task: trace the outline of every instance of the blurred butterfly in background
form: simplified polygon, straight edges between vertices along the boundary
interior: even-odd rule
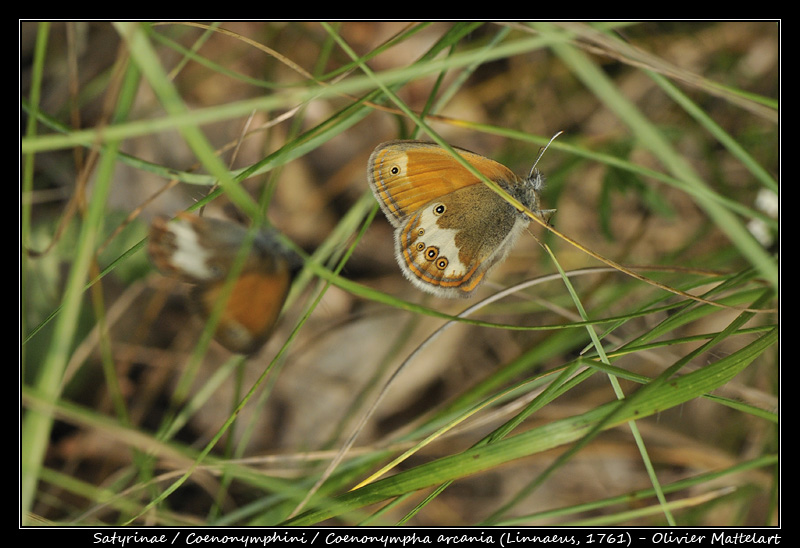
[[[256,352],[267,340],[274,329],[294,277],[303,265],[300,257],[281,242],[274,230],[263,229],[255,234],[240,272],[231,289],[215,331],[215,339],[232,352],[250,354]],[[154,264],[165,275],[193,284],[192,299],[203,319],[208,320],[219,299],[238,253],[248,236],[248,229],[232,222],[182,213],[173,221],[158,219],[153,222],[149,236],[148,252]]]
[[[385,215],[395,228],[395,256],[404,275],[418,288],[440,297],[469,297],[484,280],[489,271],[504,259],[531,219],[499,195],[458,161],[450,152],[433,143],[410,140],[396,140],[380,144],[370,156],[368,167],[368,182]],[[533,167],[527,177],[522,178],[500,163],[467,150],[456,148],[457,152],[471,165],[546,223],[554,211],[542,209],[539,195],[544,183],[544,177]]]

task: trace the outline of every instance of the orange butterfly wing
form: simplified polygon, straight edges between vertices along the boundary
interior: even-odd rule
[[[378,146],[370,157],[368,175],[369,183],[387,217],[396,226],[400,226],[402,220],[417,211],[430,201],[461,188],[482,182],[446,150],[433,143],[418,141],[391,141]],[[462,149],[455,150],[480,172],[493,181],[505,180],[510,183],[517,181],[518,177],[504,165],[482,156]]]

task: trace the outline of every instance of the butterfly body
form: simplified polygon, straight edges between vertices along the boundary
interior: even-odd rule
[[[203,318],[209,318],[220,301],[225,299],[214,337],[230,351],[247,354],[257,351],[269,337],[276,323],[294,277],[301,265],[300,259],[280,242],[273,231],[260,230],[250,234],[246,228],[227,221],[181,213],[173,223],[159,218],[153,223],[150,234],[148,250],[154,263],[164,274],[192,284],[192,300]],[[241,267],[230,288],[226,285],[243,246],[247,246]]]
[[[482,282],[491,268],[503,260],[530,220],[527,215],[497,193],[444,149],[435,144],[419,141],[392,141],[379,145],[370,157],[368,172],[369,184],[387,218],[395,228],[395,254],[404,275],[418,288],[442,297],[469,297]],[[544,218],[551,212],[540,209],[539,192],[543,184],[543,177],[534,169],[527,178],[522,178],[500,163],[457,147],[456,152],[478,171],[496,184],[528,210]]]

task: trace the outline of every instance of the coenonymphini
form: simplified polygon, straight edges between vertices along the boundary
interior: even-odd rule
[[[489,271],[504,259],[523,230],[528,226],[530,218],[497,193],[457,160],[450,152],[434,143],[412,140],[396,140],[380,144],[369,157],[368,182],[384,213],[395,229],[395,255],[402,272],[416,287],[439,297],[469,297],[484,280]],[[544,180],[535,163],[527,177],[522,178],[500,163],[475,153],[454,147],[467,162],[546,223],[554,210],[541,209],[539,196]]]
[[[257,232],[252,241],[242,268],[232,286],[215,331],[215,339],[231,351],[244,354],[253,354],[267,341],[277,321],[294,277],[302,265],[301,259],[279,241],[274,231],[264,229]],[[208,319],[221,296],[233,264],[247,236],[247,229],[232,222],[182,213],[172,222],[162,219],[154,220],[150,231],[148,249],[151,259],[162,273],[193,284],[192,296],[201,316]]]

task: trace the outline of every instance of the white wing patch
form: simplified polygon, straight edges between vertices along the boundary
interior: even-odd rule
[[[460,230],[439,227],[436,223],[438,217],[432,213],[434,205],[425,209],[420,216],[420,226],[426,231],[418,241],[425,242],[426,248],[433,246],[439,249],[439,256],[447,257],[448,265],[445,270],[445,278],[460,278],[467,272],[467,266],[460,262],[459,250],[455,243],[455,238]]]
[[[181,222],[169,223],[168,230],[175,235],[175,251],[169,261],[178,269],[199,280],[209,280],[216,277],[215,271],[209,267],[208,261],[211,257],[212,253],[199,244],[197,233],[189,226]]]

